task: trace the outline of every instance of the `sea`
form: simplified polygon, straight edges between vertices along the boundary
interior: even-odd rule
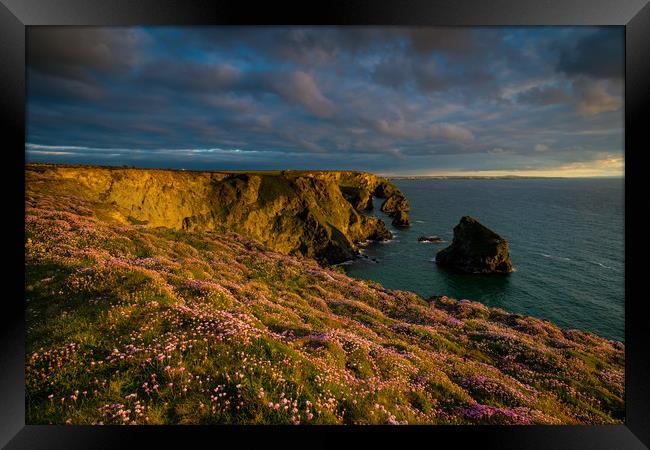
[[[377,281],[387,288],[412,291],[422,296],[443,295],[459,299],[470,299],[511,312],[547,319],[564,329],[576,329],[592,332],[607,339],[624,341],[624,178],[516,178],[512,179],[397,179],[391,180],[409,199],[411,227],[402,230],[391,226],[391,218],[379,211],[382,199],[373,199],[375,208],[368,214],[382,218],[394,236],[393,240],[382,243],[371,243],[362,248],[362,256],[345,265],[346,273],[356,278]],[[470,215],[506,239],[515,271],[508,275],[486,275],[453,273],[435,265],[435,254],[453,240],[453,228],[464,215]],[[418,236],[440,236],[445,242],[440,244],[418,242]]]

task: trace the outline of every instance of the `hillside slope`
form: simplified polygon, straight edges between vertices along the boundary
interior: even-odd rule
[[[328,423],[543,424],[620,423],[624,419],[623,390],[624,346],[587,333],[562,330],[546,321],[511,314],[476,303],[443,298],[424,299],[412,293],[386,290],[376,283],[355,280],[308,259],[280,254],[233,232],[172,230],[106,220],[106,202],[60,192],[51,192],[28,182],[26,202],[26,423],[31,424],[65,423],[86,424]]]
[[[381,208],[391,215],[408,211],[408,202],[402,193],[386,180],[364,172],[315,172],[293,171],[271,172],[198,172],[192,171],[28,164],[26,174],[26,181],[32,192],[56,193],[64,195],[71,193],[102,204],[103,219],[123,223],[199,231],[232,230],[244,235],[280,253],[310,257],[329,264],[342,262],[354,256],[359,241],[391,239],[391,235],[380,219],[362,214],[373,196],[385,198]],[[353,202],[359,198],[365,199],[365,203]]]

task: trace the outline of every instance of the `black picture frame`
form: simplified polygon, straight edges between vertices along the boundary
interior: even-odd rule
[[[383,444],[440,446],[442,441],[457,448],[472,444],[490,448],[636,449],[650,447],[650,344],[642,285],[646,244],[640,230],[643,224],[637,217],[645,204],[643,154],[650,149],[649,134],[642,119],[650,108],[650,6],[647,0],[499,0],[490,2],[478,0],[361,0],[314,3],[304,2],[284,7],[274,2],[178,0],[0,0],[0,112],[2,116],[4,169],[2,180],[5,203],[3,224],[7,225],[3,247],[11,258],[3,271],[6,278],[2,293],[0,371],[1,388],[0,401],[0,444],[9,448],[111,448],[128,446],[137,440],[151,447],[166,445],[189,447],[194,439],[201,438],[215,446],[224,445],[224,437],[235,438],[241,443],[255,437],[267,439],[265,445],[293,443],[308,447],[315,441],[336,445],[343,439],[367,443],[367,439],[380,439]],[[361,427],[135,427],[39,426],[25,425],[24,350],[24,194],[25,92],[25,49],[26,27],[42,25],[221,25],[226,24],[249,25],[412,25],[435,26],[564,25],[625,25],[626,66],[625,81],[625,244],[626,266],[625,274],[626,412],[625,424],[618,426],[523,426],[511,427],[477,426]],[[633,201],[634,193],[641,198],[638,202]]]

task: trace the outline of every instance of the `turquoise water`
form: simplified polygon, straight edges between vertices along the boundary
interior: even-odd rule
[[[378,281],[387,288],[413,291],[423,296],[440,295],[477,300],[489,306],[499,307],[509,311],[547,319],[564,328],[590,331],[609,339],[624,340],[624,179],[601,178],[597,179],[433,180],[392,180],[410,200],[412,226],[408,229],[396,229],[390,226],[390,219],[378,210],[381,199],[375,199],[375,210],[370,214],[382,217],[396,237],[389,243],[371,243],[363,251],[368,258],[361,258],[346,266],[347,273],[354,277]],[[510,255],[516,272],[506,276],[453,274],[437,266],[433,261],[437,251],[449,245],[453,236],[453,228],[463,215],[471,215],[507,239],[510,246]],[[423,235],[438,235],[448,242],[442,244],[420,243],[417,238]]]

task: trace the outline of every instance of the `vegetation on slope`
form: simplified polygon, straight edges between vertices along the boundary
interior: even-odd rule
[[[315,261],[272,252],[240,235],[228,231],[199,233],[103,220],[107,212],[105,203],[59,193],[34,192],[28,183],[26,201],[26,423],[31,424],[67,423],[82,424],[198,424],[221,423],[272,424],[441,424],[620,423],[623,419],[623,346],[583,332],[562,330],[546,321],[510,314],[475,303],[444,298],[424,299],[408,292],[389,291],[374,283],[352,279],[337,271],[319,266]]]

